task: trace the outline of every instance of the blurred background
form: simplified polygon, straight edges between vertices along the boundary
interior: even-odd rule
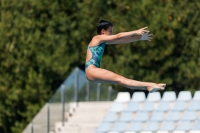
[[[107,45],[102,60],[101,67],[112,71],[131,79],[150,82],[163,83],[167,84],[166,90],[170,91],[173,90],[177,94],[181,91],[185,90],[190,91],[193,95],[196,90],[200,90],[200,2],[196,0],[119,0],[23,0],[0,0],[0,8],[1,12],[0,17],[0,133],[20,133],[26,126],[41,108],[52,96],[60,85],[77,66],[84,71],[85,58],[87,46],[93,36],[96,35],[96,25],[98,20],[102,19],[106,19],[110,21],[114,24],[114,34],[116,33],[138,29],[147,26],[150,31],[153,35],[153,39],[151,42],[145,41],[140,41],[128,44]],[[136,90],[130,90],[118,85],[112,86],[115,91],[127,91],[133,94]]]

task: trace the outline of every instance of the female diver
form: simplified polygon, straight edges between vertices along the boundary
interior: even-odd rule
[[[142,40],[146,40],[150,41],[152,39],[151,36],[153,34],[149,34],[149,32],[146,27],[133,31],[126,32],[122,32],[114,35],[112,35],[113,29],[113,24],[110,22],[106,20],[100,20],[98,23],[97,27],[97,31],[98,35],[94,36],[90,42],[88,46],[87,52],[86,55],[86,62],[85,66],[86,78],[90,81],[101,83],[103,83],[118,84],[126,87],[130,89],[136,89],[147,90],[150,92],[154,92],[158,90],[164,90],[166,84],[158,84],[150,82],[143,82],[130,79],[124,77],[108,70],[100,68],[100,64],[104,50],[106,44],[117,44],[128,43],[137,41]]]

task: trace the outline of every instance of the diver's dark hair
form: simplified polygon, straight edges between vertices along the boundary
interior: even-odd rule
[[[111,26],[112,26],[114,25],[110,22],[106,20],[99,20],[97,24],[97,33],[100,34],[101,34],[101,30],[103,29],[106,30]]]

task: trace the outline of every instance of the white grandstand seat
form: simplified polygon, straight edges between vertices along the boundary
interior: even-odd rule
[[[170,110],[169,102],[163,101],[161,101],[158,106],[156,110],[157,111],[162,111],[166,112]]]
[[[142,131],[139,133],[154,133],[151,131]]]
[[[131,98],[130,99],[130,94],[127,92],[119,92],[117,95],[116,100],[115,98],[114,102],[129,102]]]
[[[145,101],[152,102],[157,102],[161,100],[161,97],[160,92],[155,92],[153,93],[148,93],[147,100]]]
[[[173,131],[173,133],[185,133],[185,131],[181,130],[177,130]]]
[[[154,132],[158,130],[158,122],[154,121],[149,121],[149,123],[148,121],[144,130],[145,131],[149,131]]]
[[[154,111],[152,117],[151,116],[150,121],[159,121],[159,122],[164,120],[165,119],[164,116],[164,112],[160,111]]]
[[[194,128],[191,130],[200,130],[200,119],[198,119],[195,123]]]
[[[139,133],[154,133],[151,131],[142,131]]]
[[[111,129],[110,123],[106,122],[104,122],[100,124],[97,129],[96,132],[100,133],[101,131],[102,133],[110,131]]]
[[[184,101],[176,101],[172,109],[174,111],[184,111],[186,109],[186,105]]]
[[[119,122],[114,123],[114,125],[112,129],[110,129],[112,130],[107,133],[120,133],[125,131],[126,129],[126,123],[125,122],[121,122],[117,121]]]
[[[132,97],[131,101],[136,102],[144,102],[146,100],[145,93],[143,92],[134,92],[132,96]]]
[[[177,100],[180,101],[190,101],[192,98],[191,92],[189,91],[180,91],[180,94],[179,92]]]
[[[180,121],[176,129],[176,130],[181,131],[189,131],[191,128],[191,122],[189,121]]]
[[[167,131],[158,131],[155,133],[170,133]]]
[[[117,119],[117,114],[114,112],[108,112],[105,117],[103,121],[106,122],[113,122],[117,121],[118,117]]]
[[[190,132],[188,133],[200,133],[200,130],[190,130]]]
[[[126,131],[123,133],[135,133],[137,132],[131,131]]]
[[[200,109],[200,101],[194,100],[192,100],[189,105],[188,110],[190,110],[199,111]]]
[[[168,121],[176,121],[180,120],[180,112],[178,111],[173,111],[169,112],[169,113],[166,119]]]
[[[133,116],[132,112],[122,112],[120,117],[118,121],[129,122],[133,120]]]
[[[124,110],[124,106],[123,103],[119,102],[114,102],[111,106],[111,107],[109,111],[112,112],[120,112]]]
[[[188,110],[184,113],[183,119],[182,117],[182,120],[193,121],[197,118],[196,111],[192,111]]]
[[[137,132],[131,131],[126,131],[123,133],[135,133]]]
[[[176,95],[174,91],[165,91],[162,98],[162,101],[165,101],[172,102],[176,100]]]
[[[195,91],[195,93],[193,97],[193,100],[197,100],[200,101],[200,91]]]
[[[127,129],[125,133],[132,133],[139,132],[143,130],[142,123],[143,122],[136,121],[132,121],[130,124],[129,128]]]
[[[134,112],[135,112],[139,110],[139,106],[137,102],[129,102],[126,109],[123,111]]]
[[[148,120],[149,118],[148,112],[138,112],[136,115],[135,121],[139,121],[144,122]]]
[[[139,133],[154,133],[151,131],[142,131]]]
[[[141,110],[141,111],[145,111],[150,112],[154,110],[154,104],[151,102],[144,102],[143,106]]]
[[[175,125],[173,121],[164,121],[164,122],[159,130],[160,131],[166,131],[171,132],[175,129]]]

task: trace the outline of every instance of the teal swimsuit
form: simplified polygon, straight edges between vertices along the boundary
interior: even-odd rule
[[[105,47],[106,43],[104,42],[96,46],[88,46],[88,48],[91,52],[92,54],[92,58],[88,61],[86,62],[85,67],[85,72],[86,70],[87,69],[89,65],[93,65],[99,68],[100,66],[100,64],[102,57]]]

